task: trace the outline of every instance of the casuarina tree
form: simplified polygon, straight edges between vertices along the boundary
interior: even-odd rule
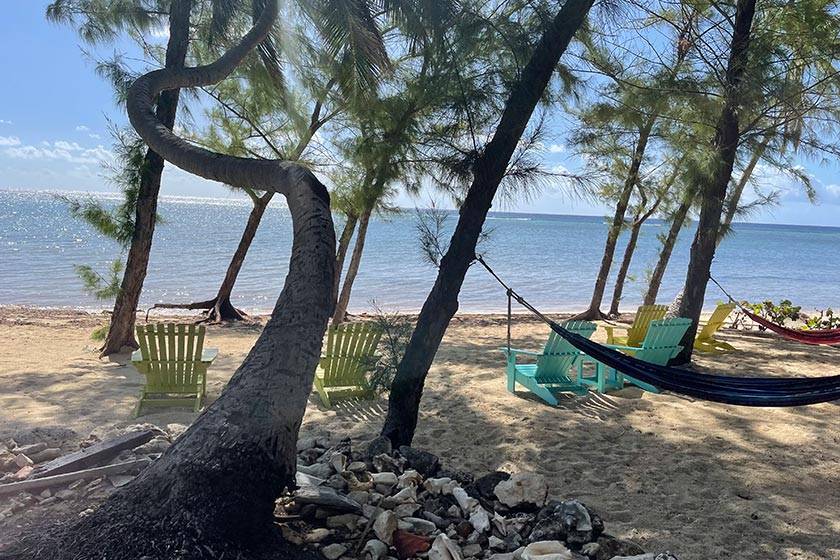
[[[446,253],[442,257],[435,282],[422,308],[413,333],[396,373],[389,398],[390,407],[381,433],[397,445],[410,444],[416,428],[424,382],[447,327],[458,308],[458,296],[468,269],[475,258],[475,249],[489,210],[519,142],[537,105],[547,88],[560,59],[591,8],[594,0],[567,0],[552,20],[548,22],[539,40],[534,46],[529,59],[512,85],[499,122],[491,139],[471,161],[472,182],[460,208],[459,218]]]

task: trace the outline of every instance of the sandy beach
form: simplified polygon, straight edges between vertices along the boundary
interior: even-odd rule
[[[498,350],[506,338],[503,316],[457,316],[448,332],[427,381],[415,446],[438,454],[447,467],[483,474],[491,470],[534,471],[548,476],[554,498],[576,497],[603,514],[609,533],[636,541],[647,550],[673,550],[682,559],[840,559],[840,403],[785,409],[749,409],[697,401],[669,394],[652,394],[630,389],[614,394],[561,399],[560,407],[549,407],[520,388],[515,396],[505,391],[504,362]],[[120,356],[116,361],[99,359],[90,334],[102,318],[79,312],[0,307],[0,441],[38,427],[68,428],[67,445],[75,445],[91,433],[142,422],[157,424],[190,423],[196,415],[186,410],[168,409],[133,418],[132,413],[143,378]],[[740,351],[722,356],[698,355],[694,361],[698,370],[744,375],[817,376],[840,374],[840,348],[799,346],[768,335],[727,331],[719,336]],[[363,441],[376,435],[384,417],[387,401],[340,403],[328,411],[312,393],[301,435],[342,435]],[[209,326],[206,345],[221,349],[208,375],[208,398],[215,399],[256,339],[259,325],[228,327]],[[518,317],[512,331],[516,347],[539,349],[548,332],[545,326],[527,317]],[[599,329],[594,338],[604,340],[604,330]]]

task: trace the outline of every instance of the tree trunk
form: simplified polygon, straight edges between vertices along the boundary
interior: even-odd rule
[[[744,170],[738,183],[728,197],[726,202],[725,217],[721,226],[717,242],[718,246],[729,230],[736,214],[739,206],[742,195],[754,170],[767,148],[771,139],[771,133],[766,133],[762,140],[753,153],[751,158]]]
[[[671,222],[668,234],[664,241],[655,267],[651,276],[648,288],[643,301],[644,305],[651,305],[655,304],[661,284],[679,235],[683,227],[692,204],[692,197],[687,196],[681,203],[671,218]]]
[[[692,324],[682,341],[683,349],[673,362],[681,365],[690,361],[711,267],[715,252],[727,189],[732,173],[740,135],[738,111],[740,105],[738,89],[747,65],[751,29],[756,0],[737,0],[730,54],[725,79],[725,98],[722,112],[717,124],[713,144],[716,154],[715,166],[709,181],[698,190],[701,194],[701,206],[697,233],[693,241],[683,297],[678,310],[679,316],[692,319]]]
[[[576,316],[576,320],[592,320],[605,318],[600,308],[615,252],[617,242],[624,224],[625,216],[632,193],[638,181],[640,166],[642,162],[651,131],[656,119],[655,115],[651,116],[640,129],[638,141],[635,148],[622,192],[617,203],[606,241],[603,255],[589,307],[586,311]]]
[[[333,327],[345,321],[351,295],[352,287],[358,272],[364,248],[369,221],[371,214],[371,210],[365,210],[359,218],[357,235],[352,255],[332,320]]]
[[[257,341],[220,396],[165,453],[130,484],[117,490],[103,505],[71,526],[55,555],[60,558],[247,558],[252,550],[277,535],[273,515],[276,499],[283,489],[295,486],[296,441],[321,349],[322,340],[333,305],[331,294],[335,261],[335,238],[327,190],[308,169],[291,162],[245,159],[214,153],[179,139],[157,120],[152,110],[154,98],[163,90],[210,85],[224,79],[269,32],[278,13],[278,4],[270,0],[252,31],[218,60],[210,65],[182,70],[158,70],[140,77],[128,91],[127,106],[131,123],[151,149],[189,173],[237,187],[281,193],[287,198],[294,233],[288,275],[271,317]],[[279,549],[275,553],[278,558],[303,557],[304,552]]]
[[[213,306],[208,312],[208,321],[233,321],[246,319],[246,314],[233,306],[231,302],[232,291],[264,214],[272,198],[274,193],[269,192],[255,199],[244,230],[236,250],[230,262],[224,279],[214,300]]]
[[[358,218],[354,213],[348,213],[346,217],[346,221],[339,239],[336,257],[336,263],[335,267],[336,271],[333,288],[333,300],[337,302],[345,258],[357,224]]]
[[[134,335],[136,312],[148,266],[157,213],[157,204],[165,160],[149,148],[146,153],[141,173],[139,190],[136,204],[134,230],[119,293],[116,298],[107,335],[100,355],[105,356],[120,352],[123,347],[137,347]],[[170,7],[169,36],[165,58],[165,69],[183,69],[189,45],[189,29],[192,0],[173,0]],[[171,130],[174,125],[179,101],[179,89],[172,89],[161,93],[157,101],[156,114],[158,121]]]
[[[617,277],[610,308],[609,315],[614,317],[619,315],[619,306],[623,293],[624,285],[637,243],[640,231],[644,221],[637,217],[631,229],[630,234],[625,250],[623,258]]]
[[[459,219],[447,250],[440,263],[436,280],[423,306],[403,358],[398,367],[389,397],[389,409],[382,431],[395,445],[407,445],[411,443],[416,427],[424,381],[448,325],[458,308],[458,295],[469,267],[475,257],[475,248],[489,209],[518,142],[526,128],[535,107],[545,90],[560,58],[591,7],[594,0],[567,0],[539,41],[521,75],[513,87],[494,135],[474,164],[473,180],[460,209]]]

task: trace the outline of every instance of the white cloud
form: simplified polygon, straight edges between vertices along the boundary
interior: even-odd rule
[[[101,145],[90,148],[83,147],[77,143],[59,140],[52,143],[44,141],[40,146],[12,144],[8,144],[9,147],[2,152],[10,158],[29,160],[49,160],[64,161],[76,164],[97,164],[114,157],[113,153]]]
[[[151,33],[152,37],[159,38],[169,38],[170,34],[168,26],[160,26],[151,29]]]
[[[0,146],[20,146],[21,142],[19,138],[15,136],[5,137],[0,135]]]
[[[90,130],[89,127],[88,127],[84,125],[79,125],[77,126],[76,126],[75,130],[81,132],[85,132]]]
[[[101,135],[95,133],[91,133],[87,135],[93,139],[101,139]]]
[[[547,150],[551,153],[562,153],[566,151],[565,146],[557,144],[551,144]]]
[[[0,120],[0,124],[9,125],[13,124],[13,122],[9,120],[1,119]]]
[[[840,198],[840,184],[828,184],[830,185],[826,185],[825,190],[829,193],[835,197]]]

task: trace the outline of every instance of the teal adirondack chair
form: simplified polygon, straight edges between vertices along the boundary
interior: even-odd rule
[[[369,398],[374,395],[366,376],[376,362],[375,353],[382,333],[381,329],[372,323],[359,322],[348,323],[328,328],[326,345],[314,381],[315,388],[324,406],[331,407],[333,402],[341,398],[360,397]]]
[[[206,371],[218,354],[218,349],[203,348],[206,329],[202,326],[166,323],[136,326],[137,338],[140,348],[132,354],[131,361],[135,368],[146,377],[146,385],[141,389],[140,399],[135,409],[135,416],[139,416],[144,406],[176,406],[191,405],[196,413],[200,410],[204,401],[206,389]]]
[[[641,360],[658,365],[667,365],[670,359],[677,355],[683,348],[679,343],[692,323],[691,319],[681,318],[671,318],[651,321],[647,333],[640,346],[612,345],[606,345]],[[609,390],[620,389],[624,387],[627,382],[650,392],[659,393],[657,388],[616,371],[601,364],[597,364],[596,370],[597,374],[595,379],[588,377],[581,377],[581,383],[595,387],[597,391],[603,393]]]
[[[583,355],[567,341],[552,331],[542,352],[503,348],[501,349],[507,359],[507,390],[514,394],[517,382],[549,404],[555,406],[559,403],[552,392],[565,391],[580,395],[586,394],[587,388],[569,376],[570,369],[575,366]],[[596,330],[596,324],[585,321],[574,321],[565,323],[565,328],[589,339]],[[528,364],[516,364],[517,356],[529,356],[536,359],[536,363]]]

